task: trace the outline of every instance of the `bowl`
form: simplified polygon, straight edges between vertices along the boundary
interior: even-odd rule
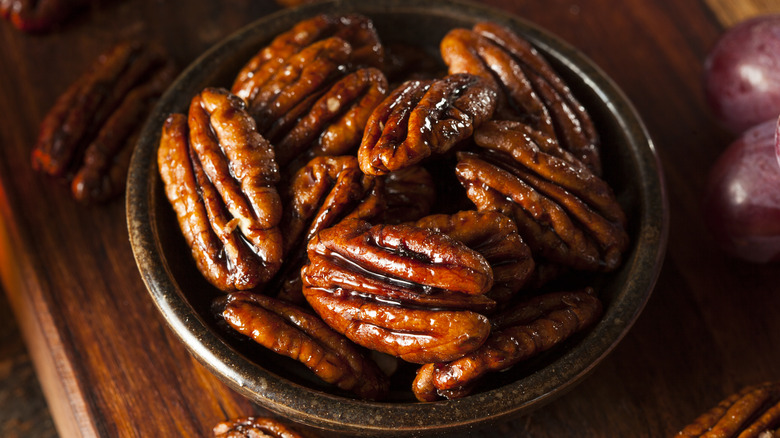
[[[520,413],[528,413],[566,392],[593,370],[623,338],[641,312],[654,287],[665,252],[668,222],[664,180],[655,148],[636,110],[613,82],[603,72],[575,48],[529,22],[494,9],[460,1],[424,0],[346,0],[312,4],[296,9],[287,9],[260,19],[218,43],[189,66],[162,97],[144,127],[130,165],[126,197],[129,234],[137,265],[150,295],[169,327],[199,361],[230,387],[265,408],[284,417],[320,429],[370,436],[439,433],[505,420]],[[383,42],[411,43],[437,54],[440,39],[453,27],[470,27],[478,21],[493,21],[513,29],[537,47],[569,85],[577,98],[589,109],[601,137],[605,173],[628,217],[631,246],[620,269],[593,279],[604,304],[604,315],[598,324],[584,334],[569,340],[566,344],[535,359],[492,377],[481,391],[460,399],[426,403],[413,402],[410,390],[394,392],[387,402],[362,401],[338,392],[309,374],[300,364],[278,356],[226,332],[211,313],[210,302],[218,294],[198,273],[163,190],[155,161],[162,123],[171,112],[185,112],[191,98],[206,86],[229,86],[240,67],[261,47],[299,21],[323,12],[358,12],[373,19]]]

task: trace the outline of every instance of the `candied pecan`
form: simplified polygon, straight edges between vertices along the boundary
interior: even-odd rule
[[[507,51],[486,37],[468,29],[456,28],[447,33],[440,43],[440,52],[451,73],[471,73],[484,78],[492,83],[498,92],[496,112],[494,118],[504,120],[516,120],[521,121],[550,136],[555,134],[552,119],[547,108],[535,91],[519,62]]]
[[[323,14],[298,23],[288,31],[279,35],[267,46],[261,49],[241,70],[234,81],[231,91],[248,102],[252,102],[263,85],[267,82],[288,62],[289,58],[316,42],[332,37],[339,37],[352,47],[349,56],[351,64],[381,68],[384,62],[384,50],[372,21],[366,17],[358,14],[337,15]]]
[[[386,207],[382,219],[382,223],[398,223],[414,221],[428,214],[431,210],[436,201],[436,190],[432,176],[426,169],[420,166],[412,166],[387,174],[384,179]]]
[[[279,165],[284,167],[295,158],[302,156],[341,155],[352,152],[359,144],[367,121],[373,110],[387,94],[387,81],[381,71],[374,68],[364,68],[348,74],[331,86],[312,104],[306,99],[294,109],[276,120],[267,132],[266,137],[274,144]]]
[[[413,223],[414,226],[433,230],[449,236],[463,243],[470,248],[482,254],[491,266],[493,273],[494,287],[485,294],[499,303],[506,303],[526,284],[534,271],[535,264],[529,248],[521,238],[514,223],[509,217],[497,212],[462,211],[452,215],[438,214],[425,217]]]
[[[85,202],[106,200],[122,192],[134,138],[151,107],[173,79],[176,70],[162,48],[139,41],[125,41],[114,46],[98,58],[89,69],[60,96],[41,124],[39,136],[31,155],[33,169],[70,181],[74,198]]]
[[[212,432],[214,438],[303,438],[303,436],[283,423],[273,418],[248,416],[221,422],[214,426]]]
[[[628,238],[625,228],[625,216],[610,187],[587,168],[572,157],[570,161],[560,158],[552,148],[555,143],[546,144],[523,130],[524,125],[518,122],[490,121],[475,136],[475,142],[486,149],[479,154],[461,153],[455,170],[461,182],[467,189],[468,195],[480,210],[496,210],[513,217],[522,235],[534,252],[551,261],[577,269],[596,270],[614,270],[620,263],[623,252],[628,248]]]
[[[494,303],[483,295],[492,285],[492,271],[484,258],[464,245],[440,233],[406,225],[371,225],[367,222],[353,219],[324,230],[311,239],[308,246],[309,263],[302,270],[303,292],[310,305],[332,327],[360,345],[416,363],[451,360],[477,348],[489,334],[489,323],[483,315],[467,309],[489,310]]]
[[[491,22],[482,22],[475,24],[472,31],[490,40],[510,54],[518,63],[533,86],[535,91],[545,104],[553,121],[558,140],[564,148],[570,151],[597,175],[601,175],[601,165],[599,151],[600,140],[592,120],[586,109],[573,94],[566,83],[537,50],[526,40],[508,28]]]
[[[50,30],[55,26],[61,23],[76,10],[88,4],[87,0],[2,0],[0,3],[0,17],[10,21],[17,29],[27,32],[42,32]]]
[[[282,258],[282,238],[278,226],[281,216],[281,204],[275,186],[279,176],[272,149],[266,140],[256,132],[254,122],[245,110],[242,100],[222,89],[207,88],[191,100],[188,122],[183,115],[171,115],[164,125],[158,155],[158,164],[168,198],[176,213],[184,236],[202,273],[213,284],[224,291],[250,289],[268,281],[278,271]]]
[[[285,240],[284,244],[286,260],[278,276],[277,283],[281,283],[281,293],[284,298],[296,302],[301,298],[300,270],[306,261],[306,243],[319,231],[348,218],[371,219],[379,216],[383,209],[383,180],[374,177],[363,175],[354,156],[345,156],[331,157],[315,157],[296,173],[289,188],[281,227]]]
[[[289,58],[269,79],[259,86],[251,99],[246,99],[250,114],[256,119],[258,131],[265,136],[268,131],[278,120],[297,107],[301,107],[302,102],[315,99],[327,84],[343,75],[343,66],[352,51],[351,46],[341,38],[331,37],[311,44]]]
[[[531,298],[510,309],[503,312],[491,320],[493,331],[481,347],[459,359],[446,363],[429,363],[420,368],[413,384],[413,390],[419,401],[432,401],[441,396],[451,399],[463,397],[468,394],[478,380],[487,373],[506,370],[520,362],[558,345],[575,334],[592,325],[601,316],[602,306],[591,288],[580,291],[550,293]]]
[[[674,436],[681,438],[707,437],[772,438],[780,436],[780,382],[766,382],[761,384],[749,386],[726,398],[709,411],[696,418],[694,422],[684,428]]]
[[[470,136],[477,127],[492,116],[496,103],[496,93],[491,84],[482,78],[468,74],[455,74],[433,81],[408,81],[397,88],[374,110],[367,124],[358,154],[362,171],[367,174],[381,175],[416,164],[432,154],[442,154]]]
[[[301,362],[323,380],[366,399],[379,399],[385,396],[389,389],[389,380],[374,362],[368,359],[347,339],[333,330],[316,315],[308,312],[294,305],[262,295],[243,292],[229,294],[221,315],[232,328],[268,349]]]

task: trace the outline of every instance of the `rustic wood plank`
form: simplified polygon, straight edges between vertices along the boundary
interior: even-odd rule
[[[737,23],[759,15],[780,13],[780,3],[776,0],[742,0],[738,1],[728,0],[704,0],[724,27],[730,27]]]

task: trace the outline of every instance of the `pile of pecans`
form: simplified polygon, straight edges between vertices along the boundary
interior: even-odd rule
[[[551,348],[598,322],[603,308],[596,290],[575,272],[609,272],[618,268],[629,245],[625,214],[601,174],[598,133],[589,115],[565,83],[533,46],[509,29],[492,23],[479,23],[471,29],[454,29],[442,39],[440,60],[417,48],[383,44],[369,18],[353,14],[317,16],[299,23],[264,46],[239,72],[231,88],[208,87],[193,97],[187,114],[171,114],[163,126],[157,161],[166,192],[200,273],[225,295],[215,306],[227,326],[273,351],[301,362],[326,382],[365,399],[380,400],[388,395],[391,370],[407,365],[418,368],[411,389],[420,402],[463,397],[475,390],[486,373],[501,371]],[[573,286],[556,286],[557,278],[580,278]]]

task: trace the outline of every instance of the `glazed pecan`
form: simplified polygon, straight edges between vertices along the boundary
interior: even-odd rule
[[[2,0],[0,3],[0,17],[10,21],[17,29],[27,32],[42,32],[50,30],[55,26],[61,23],[78,9],[86,5],[88,0]]]
[[[470,198],[480,210],[497,210],[513,218],[521,234],[535,253],[550,261],[577,269],[610,271],[620,265],[623,252],[628,248],[628,236],[625,230],[625,216],[609,185],[572,157],[568,160],[560,158],[560,154],[566,154],[552,142],[539,141],[545,137],[532,130],[535,135],[529,135],[525,125],[518,122],[492,121],[483,126],[474,136],[476,143],[485,148],[480,154],[460,153],[456,171]]]
[[[529,42],[508,28],[491,22],[480,22],[473,27],[474,32],[490,40],[509,54],[518,64],[547,108],[553,121],[558,140],[565,149],[570,151],[596,174],[601,175],[601,167],[599,147],[600,141],[599,137],[589,113],[573,94],[566,83],[537,50]]]
[[[459,357],[478,347],[488,335],[490,327],[486,317],[472,310],[483,311],[491,309],[495,302],[482,295],[492,287],[492,272],[487,262],[481,255],[445,235],[424,229],[405,225],[372,225],[362,220],[347,220],[322,231],[310,240],[308,247],[309,264],[302,269],[303,291],[308,302],[329,325],[360,345],[416,363],[444,361]]]
[[[521,238],[514,223],[509,217],[497,212],[462,211],[452,215],[438,214],[425,217],[413,223],[414,226],[428,229],[445,234],[462,243],[484,256],[491,266],[493,273],[494,284],[492,289],[485,294],[498,303],[506,303],[526,284],[534,271],[535,264],[529,248]]]
[[[364,357],[356,347],[346,338],[334,331],[317,316],[291,304],[262,295],[243,292],[238,292],[228,295],[222,316],[232,328],[268,349],[301,362],[323,380],[366,399],[379,399],[385,396],[389,389],[389,379],[381,371],[375,363]]]
[[[188,119],[178,114],[170,116],[164,125],[158,153],[158,165],[168,198],[176,212],[183,235],[190,246],[199,269],[212,284],[225,291],[250,289],[268,281],[278,271],[282,258],[282,238],[278,226],[281,216],[281,203],[275,187],[279,175],[271,145],[256,132],[254,122],[246,111],[242,100],[222,89],[207,88],[191,100]]]
[[[352,152],[359,144],[368,119],[374,109],[387,94],[387,82],[382,72],[374,68],[364,68],[348,74],[331,86],[327,87],[323,94],[316,93],[317,99],[312,103],[307,99],[276,120],[267,131],[266,137],[274,144],[279,165],[285,166],[297,157],[305,160],[313,156],[332,155],[341,155]]]
[[[725,399],[709,411],[696,418],[694,422],[684,428],[674,436],[680,438],[709,437],[738,438],[775,438],[780,437],[780,382],[768,382],[747,387]]]
[[[498,92],[495,119],[521,121],[550,136],[555,135],[552,118],[545,104],[537,94],[525,73],[519,60],[515,59],[512,54],[486,37],[468,29],[456,28],[447,33],[440,43],[440,52],[451,73],[471,73],[490,81]]]
[[[384,209],[383,192],[383,180],[374,177],[363,175],[354,156],[343,156],[333,157],[325,156],[315,158],[297,172],[292,180],[287,194],[281,227],[284,238],[285,263],[281,269],[276,282],[280,284],[280,292],[285,299],[295,302],[302,300],[300,277],[300,269],[306,262],[306,244],[316,233],[345,219],[354,218],[370,220],[379,216]]]
[[[381,175],[416,164],[432,154],[442,154],[469,137],[478,126],[492,116],[496,103],[496,92],[490,83],[480,77],[468,74],[456,74],[432,81],[408,81],[397,88],[374,110],[367,124],[358,153],[362,171],[367,174]]]
[[[286,425],[276,419],[264,417],[254,417],[250,416],[233,419],[219,423],[212,428],[213,438],[304,438],[300,434]]]
[[[41,123],[39,136],[31,155],[33,168],[50,175],[60,177],[69,182],[75,199],[86,202],[105,201],[123,192],[129,161],[135,138],[150,109],[175,76],[174,65],[161,48],[138,41],[128,41],[117,44],[104,54],[60,97]]]
[[[337,37],[348,43],[351,48],[348,62],[357,66],[366,66],[381,68],[384,62],[384,50],[371,20],[359,14],[338,15],[322,14],[298,23],[288,31],[279,35],[267,46],[261,49],[241,70],[234,81],[231,91],[248,102],[253,102],[259,91],[278,71],[283,69],[291,57],[310,45],[330,37]]]
[[[506,370],[520,362],[558,345],[576,333],[580,332],[595,323],[601,315],[602,305],[591,288],[582,291],[549,293],[532,298],[500,314],[492,319],[493,331],[481,347],[461,358],[448,363],[430,363],[421,367],[413,383],[413,392],[419,401],[433,401],[441,397],[452,399],[468,395],[477,381],[487,373]]]
[[[426,169],[420,166],[412,166],[387,174],[384,179],[386,207],[381,222],[394,224],[413,221],[429,214],[436,201],[436,190],[432,176]]]

